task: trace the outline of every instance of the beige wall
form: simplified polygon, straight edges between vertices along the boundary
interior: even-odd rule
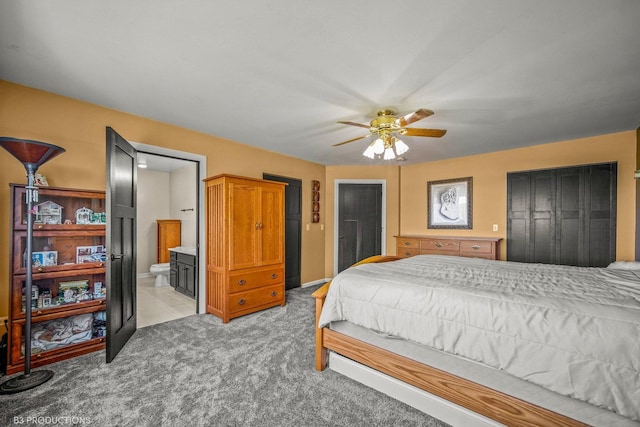
[[[506,237],[506,176],[507,172],[560,167],[593,163],[618,162],[617,227],[617,260],[633,260],[635,255],[635,225],[636,203],[634,173],[636,154],[636,131],[625,132],[542,145],[403,167],[401,178],[401,233],[406,234],[415,234]],[[427,229],[427,181],[473,176],[473,230],[441,230]],[[506,248],[504,240],[501,246],[501,257],[505,260]],[[492,224],[498,224],[498,232],[492,232]]]
[[[105,140],[105,127],[110,126],[128,140],[206,156],[207,160],[207,174],[231,173],[259,178],[266,173],[301,179],[303,183],[303,221],[311,222],[311,180],[319,180],[324,187],[325,166],[254,148],[238,143],[148,119],[3,81],[0,81],[0,135],[44,141],[58,145],[66,149],[65,153],[42,166],[39,171],[47,177],[51,186],[105,190],[106,159]],[[0,261],[0,318],[8,314],[8,272],[7,263],[9,255],[9,182],[25,182],[25,171],[21,164],[3,150],[0,157]],[[302,234],[302,283],[324,278],[324,234],[314,229]]]
[[[170,177],[170,213],[168,218],[173,219],[179,219],[181,222],[181,246],[196,247],[197,239],[197,223],[196,219],[197,203],[197,188],[196,181],[197,168],[195,163],[191,162],[184,167],[171,172]]]
[[[157,219],[171,219],[169,194],[166,190],[170,185],[170,173],[148,170],[139,168],[137,186],[137,246],[136,261],[137,275],[149,273],[149,266],[157,262]]]

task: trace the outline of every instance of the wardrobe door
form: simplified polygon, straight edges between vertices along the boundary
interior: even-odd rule
[[[584,255],[582,265],[603,267],[614,261],[616,257],[616,217],[617,195],[617,163],[591,165],[584,168],[585,198]]]
[[[511,261],[524,262],[529,262],[529,251],[530,209],[530,192],[531,172],[522,172],[520,173],[509,173],[507,176],[507,204],[508,208],[507,217],[507,259]]]
[[[584,235],[582,231],[584,227],[584,188],[582,168],[565,168],[557,170],[556,227],[558,239],[556,241],[557,264],[570,265],[581,265],[581,261],[584,257]]]
[[[531,238],[529,242],[529,262],[548,263],[553,263],[556,259],[556,229],[555,225],[556,217],[556,175],[554,170],[542,170],[531,174]]]

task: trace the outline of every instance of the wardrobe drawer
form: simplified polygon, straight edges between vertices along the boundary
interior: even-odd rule
[[[229,280],[228,284],[229,288],[229,292],[240,292],[274,284],[283,283],[284,279],[284,271],[282,267],[259,270],[254,270],[254,269],[242,272],[235,272],[229,275]]]
[[[230,313],[234,313],[242,311],[250,310],[253,308],[268,305],[274,305],[281,304],[284,300],[284,288],[283,283],[279,285],[264,287],[245,292],[237,293],[229,296],[227,305]]]

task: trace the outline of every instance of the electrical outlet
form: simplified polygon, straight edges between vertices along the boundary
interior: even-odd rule
[[[496,232],[498,231],[498,224],[493,224],[493,231]]]

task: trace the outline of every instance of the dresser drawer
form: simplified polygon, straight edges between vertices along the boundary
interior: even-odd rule
[[[245,292],[237,293],[229,296],[228,301],[228,308],[230,313],[236,313],[242,311],[250,310],[254,308],[269,305],[274,306],[272,305],[282,304],[284,300],[284,284],[264,287]]]
[[[229,276],[229,293],[245,291],[265,286],[283,283],[284,279],[284,270],[280,267],[261,270],[251,270],[243,272],[235,272]]]
[[[423,239],[420,244],[420,248],[421,252],[429,251],[427,253],[453,252],[458,253],[460,249],[460,243],[458,240],[434,239]]]
[[[407,248],[399,246],[397,248],[397,256],[402,257],[409,257],[414,256],[420,254],[420,250],[416,248]]]
[[[419,249],[420,247],[420,241],[419,239],[409,238],[398,238],[397,241],[397,246],[399,251],[401,249],[399,248]]]
[[[474,254],[472,253],[483,254],[491,254],[493,251],[493,246],[494,246],[492,242],[480,241],[460,241],[460,253],[469,253]]]

